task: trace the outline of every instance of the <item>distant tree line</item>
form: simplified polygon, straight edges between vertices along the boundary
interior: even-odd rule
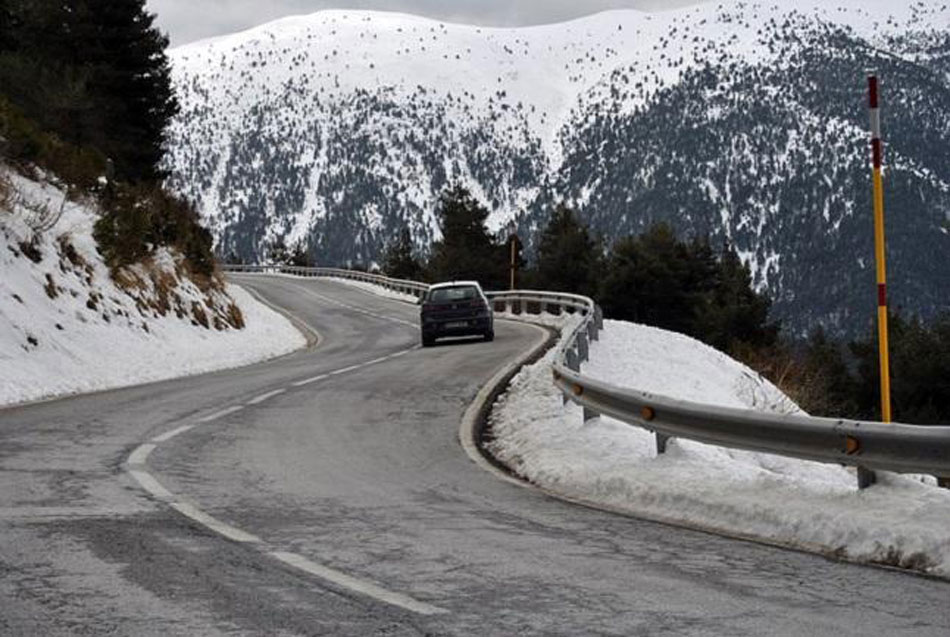
[[[607,317],[646,324],[686,334],[742,360],[777,384],[799,404],[813,415],[880,419],[877,333],[850,343],[834,342],[818,327],[806,339],[794,338],[768,317],[771,303],[767,295],[754,289],[750,270],[729,244],[714,249],[705,238],[679,239],[668,225],[659,222],[641,234],[623,237],[607,248],[568,207],[557,207],[540,233],[536,258],[528,269],[520,258],[520,287],[561,291],[591,296],[601,305]],[[489,211],[457,184],[443,191],[438,215],[442,237],[426,259],[414,248],[408,228],[395,237],[384,252],[382,268],[389,277],[434,281],[474,278],[487,289],[507,289],[509,254],[505,236],[494,238],[485,225]],[[892,395],[896,420],[921,424],[950,423],[950,313],[929,324],[893,313],[891,320]]]
[[[144,0],[0,0],[0,158],[26,172],[36,165],[59,178],[73,194],[98,196],[104,212],[95,229],[95,237],[110,266],[117,267],[139,261],[160,246],[175,246],[185,254],[195,271],[208,276],[213,270],[212,237],[201,225],[192,206],[161,188],[162,164],[167,126],[179,108],[171,86],[166,37],[154,25],[155,16],[147,12]]]

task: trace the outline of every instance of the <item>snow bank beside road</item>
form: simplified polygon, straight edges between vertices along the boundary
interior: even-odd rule
[[[97,212],[89,205],[66,201],[63,192],[54,186],[26,179],[0,168],[0,178],[5,179],[4,196],[0,202],[0,406],[67,394],[126,386],[244,365],[299,349],[307,340],[284,318],[235,286],[199,286],[189,277],[181,258],[165,250],[157,251],[151,263],[126,270],[123,275],[124,285],[116,284],[98,253],[91,233]],[[43,231],[30,249],[36,211],[62,206],[63,214],[51,229]]]
[[[491,417],[495,439],[489,449],[500,460],[533,483],[564,496],[648,518],[818,552],[860,562],[884,563],[950,578],[950,491],[935,488],[932,481],[887,474],[879,475],[879,484],[858,492],[853,471],[840,467],[757,453],[726,449],[680,439],[670,440],[667,454],[656,456],[653,434],[604,416],[583,424],[581,407],[564,405],[550,378],[551,351],[537,364],[522,369],[495,407]],[[748,368],[693,339],[661,330],[617,321],[607,321],[600,340],[592,344],[590,362],[583,367],[584,373],[617,384],[693,401],[736,407],[782,411],[798,409],[794,403]]]
[[[382,297],[414,304],[416,304],[418,299],[412,295],[391,290],[379,285],[369,282],[351,279],[334,277],[328,277],[328,280],[345,284]]]

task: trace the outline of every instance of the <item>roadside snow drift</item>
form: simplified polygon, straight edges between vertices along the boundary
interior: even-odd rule
[[[553,350],[537,363],[524,368],[495,406],[491,416],[494,438],[489,450],[515,472],[540,487],[563,496],[642,517],[821,553],[857,562],[886,564],[950,578],[950,491],[937,488],[931,477],[879,474],[879,483],[867,490],[857,491],[854,470],[765,454],[726,449],[682,439],[670,440],[667,453],[657,457],[653,434],[604,416],[584,424],[580,406],[564,405],[550,378]],[[672,332],[619,321],[607,321],[600,341],[594,342],[584,373],[611,383],[688,400],[724,406],[787,412],[800,410],[790,399],[747,367],[695,340]]]
[[[283,317],[258,302],[240,288],[220,284],[198,286],[188,274],[181,257],[159,249],[150,263],[123,270],[116,283],[98,253],[91,233],[97,212],[89,205],[67,201],[63,191],[54,186],[30,180],[0,167],[0,308],[0,406],[49,397],[130,385],[238,366],[292,351],[305,345],[305,338]],[[43,219],[56,224],[37,231]]]

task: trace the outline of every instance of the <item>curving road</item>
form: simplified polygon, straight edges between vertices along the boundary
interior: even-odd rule
[[[697,533],[577,507],[500,480],[473,464],[458,445],[459,418],[481,387],[503,364],[538,343],[537,328],[499,321],[495,343],[471,342],[418,350],[414,307],[333,282],[254,276],[237,280],[317,330],[320,344],[287,357],[242,369],[0,411],[0,635],[511,635],[515,634],[718,635],[950,635],[950,584]]]

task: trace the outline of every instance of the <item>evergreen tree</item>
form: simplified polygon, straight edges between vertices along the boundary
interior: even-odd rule
[[[907,319],[893,312],[889,318],[890,334],[891,389],[893,416],[896,421],[920,424],[947,424],[950,420],[950,313],[943,313],[929,327],[916,318]],[[857,397],[862,418],[880,419],[880,390],[877,331],[864,340],[851,344],[851,349],[858,361]]]
[[[575,293],[593,297],[597,295],[597,283],[601,268],[601,257],[598,243],[591,237],[587,227],[580,223],[572,210],[564,206],[559,206],[552,215],[541,236],[538,249],[537,266],[534,285],[542,289]]]
[[[13,49],[15,45],[15,35],[17,30],[20,26],[17,22],[17,17],[12,8],[12,0],[0,0],[0,54]]]
[[[852,417],[857,414],[858,406],[855,397],[856,388],[841,348],[836,343],[829,341],[822,327],[818,327],[811,332],[806,345],[804,359],[804,375],[808,382],[810,396],[798,403],[813,415],[835,417]]]
[[[503,247],[495,244],[485,225],[489,212],[459,183],[448,188],[441,196],[438,215],[442,239],[434,244],[428,268],[430,278],[437,281],[456,280],[478,280],[486,289],[497,288],[504,286],[505,269],[507,265]]]
[[[162,156],[166,127],[179,108],[170,84],[170,68],[165,51],[168,39],[154,27],[154,16],[145,11],[145,0],[82,0],[66,3],[59,0],[32,0],[28,2],[0,1],[0,17],[9,16],[0,23],[0,92],[23,112],[63,140],[82,148],[92,147],[113,160],[117,178],[138,182],[163,177],[159,167]]]
[[[753,289],[751,273],[747,265],[743,263],[734,250],[726,245],[714,265],[715,271],[711,293],[700,314],[696,331],[709,344],[723,351],[730,351],[737,342],[758,346],[772,345],[776,340],[778,335],[778,325],[768,321],[771,300],[763,293],[758,293]]]
[[[165,128],[178,110],[178,104],[171,87],[169,62],[165,53],[169,39],[154,26],[155,16],[145,9],[145,0],[111,0],[107,2],[88,0],[75,3],[70,42],[74,60],[89,73],[88,91],[92,94],[98,118],[91,133],[92,144],[114,160],[118,176],[134,180],[145,180],[163,177],[159,165],[164,152]]]
[[[404,227],[393,241],[387,247],[383,256],[383,270],[387,276],[398,279],[417,280],[421,278],[422,272],[422,267],[418,259],[414,256],[412,238],[408,227]]]
[[[302,267],[313,267],[313,261],[310,255],[309,244],[305,241],[298,241],[294,246],[288,257],[288,263],[293,266]]]
[[[686,246],[677,241],[670,225],[661,223],[653,226],[640,237],[627,236],[616,243],[608,259],[607,273],[603,282],[601,295],[604,312],[610,317],[642,323],[688,334],[692,333],[696,305],[696,289],[691,289],[690,280],[695,275]]]
[[[283,264],[289,264],[291,260],[291,253],[286,244],[285,240],[281,237],[276,237],[268,243],[266,251],[267,257],[267,261],[272,264],[282,265]]]

